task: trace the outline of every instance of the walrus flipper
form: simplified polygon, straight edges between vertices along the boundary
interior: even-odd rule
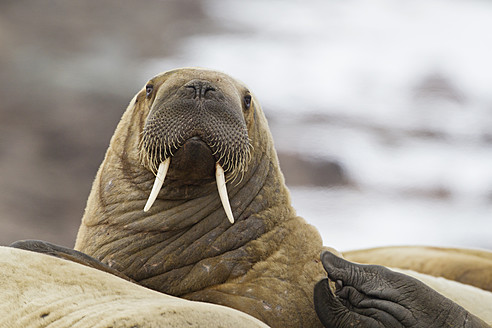
[[[321,256],[321,260],[330,280],[334,282],[335,293],[333,293],[328,279],[324,279],[315,284],[314,297],[315,308],[319,318],[326,327],[431,327],[489,327],[486,323],[463,308],[416,279],[406,275],[392,271],[382,266],[357,264],[347,261],[328,252],[324,252]]]
[[[39,240],[20,240],[11,244],[10,247],[31,251],[48,255],[71,261],[103,271],[112,274],[129,281],[134,281],[122,273],[114,269],[94,258],[86,254],[79,251],[62,246]]]

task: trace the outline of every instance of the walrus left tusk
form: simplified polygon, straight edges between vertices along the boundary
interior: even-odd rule
[[[150,209],[158,195],[160,190],[162,186],[168,170],[170,163],[170,157],[168,157],[164,162],[160,163],[154,184],[152,188],[152,190],[146,203],[144,208],[144,212],[146,212]]]
[[[224,171],[220,164],[216,162],[216,181],[220,198],[227,217],[231,223],[232,224],[234,223],[234,219],[229,200],[227,191],[226,186]]]

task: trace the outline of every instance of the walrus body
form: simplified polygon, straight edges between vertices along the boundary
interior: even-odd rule
[[[0,246],[0,328],[43,328],[47,327],[70,328],[121,328],[150,327],[201,328],[205,327],[268,328],[258,320],[241,312],[225,307],[206,303],[189,301],[166,295],[123,280],[111,274],[76,263],[29,251]]]
[[[323,246],[317,230],[295,214],[281,173],[266,119],[258,103],[245,86],[225,74],[201,69],[181,69],[164,73],[154,78],[134,97],[119,123],[103,162],[96,176],[77,238],[75,248],[103,262],[144,286],[175,296],[229,306],[252,315],[273,327],[321,327],[313,306],[313,285],[326,275],[319,259]],[[215,186],[214,167],[225,171],[230,204],[233,216],[228,215]],[[154,203],[147,201],[156,175],[166,161],[169,168],[162,187]]]

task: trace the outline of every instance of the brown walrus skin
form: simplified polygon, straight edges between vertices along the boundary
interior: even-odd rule
[[[273,327],[322,327],[313,306],[313,286],[326,275],[319,258],[323,248],[321,239],[316,229],[297,216],[291,205],[290,196],[282,175],[266,119],[257,101],[244,85],[224,74],[209,70],[189,68],[170,71],[152,78],[130,103],[117,128],[93,185],[74,249],[90,255],[147,287],[175,296],[224,305],[246,312]],[[229,197],[235,221],[232,225],[227,218],[218,195],[214,174],[216,162],[225,169]],[[170,157],[171,163],[164,184],[155,202],[147,213],[143,210],[155,178],[154,173],[159,163]]]

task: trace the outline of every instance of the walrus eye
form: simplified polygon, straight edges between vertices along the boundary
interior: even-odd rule
[[[251,95],[247,95],[245,96],[244,97],[244,104],[246,109],[249,109],[251,104]]]
[[[149,97],[150,97],[151,93],[152,95],[153,89],[153,85],[147,85],[146,88],[146,96]]]

